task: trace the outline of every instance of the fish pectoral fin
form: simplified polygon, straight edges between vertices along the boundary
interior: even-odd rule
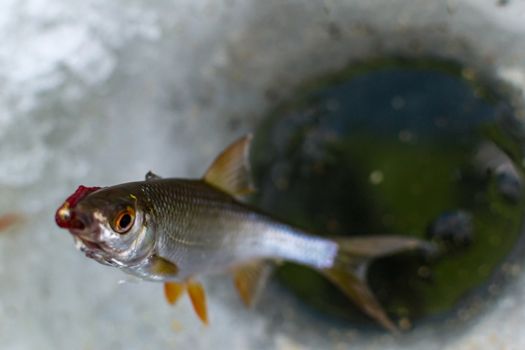
[[[223,151],[214,161],[208,169],[203,178],[204,181],[221,190],[232,195],[237,196],[246,195],[254,191],[254,187],[252,183],[250,166],[249,161],[249,154],[252,135],[249,134],[236,141]]]
[[[150,259],[150,272],[155,275],[165,277],[175,277],[179,271],[178,267],[173,263],[157,255],[153,255]]]
[[[172,305],[175,304],[186,290],[186,283],[170,282],[165,282],[164,285],[164,292],[167,302]]]
[[[151,171],[148,171],[148,173],[146,173],[145,178],[146,181],[157,180],[162,178],[162,177],[156,174]]]
[[[233,278],[235,286],[244,304],[248,307],[253,306],[257,299],[260,291],[264,285],[271,272],[273,265],[268,261],[257,261],[241,265],[233,269]]]
[[[186,287],[192,303],[194,310],[201,321],[206,325],[208,325],[208,317],[207,310],[206,297],[204,289],[201,283],[193,281],[194,280],[190,280],[186,283]]]

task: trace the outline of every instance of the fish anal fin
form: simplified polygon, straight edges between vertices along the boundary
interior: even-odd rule
[[[233,269],[234,284],[243,302],[247,307],[251,307],[256,301],[259,293],[271,272],[272,264],[267,261],[257,261],[241,265]]]
[[[249,161],[249,154],[252,135],[248,134],[234,142],[217,157],[208,169],[203,177],[204,181],[221,190],[232,195],[237,196],[246,195],[254,191],[254,187],[252,183],[250,166]]]
[[[192,304],[195,312],[201,321],[207,326],[209,322],[208,319],[206,297],[205,292],[203,287],[201,283],[196,282],[192,280],[189,280],[186,285],[187,290]]]
[[[146,181],[149,181],[161,179],[162,177],[154,173],[151,170],[146,173],[145,178]]]
[[[157,255],[153,255],[149,261],[149,272],[157,276],[165,278],[173,278],[178,274],[179,270],[177,266],[173,263]]]
[[[186,290],[186,284],[184,283],[172,282],[165,282],[164,285],[164,292],[167,302],[172,305],[175,304]]]

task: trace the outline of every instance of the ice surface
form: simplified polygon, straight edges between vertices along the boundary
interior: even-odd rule
[[[54,209],[79,185],[106,185],[142,178],[149,169],[166,176],[199,176],[216,153],[231,140],[254,127],[267,108],[286,95],[301,81],[341,67],[350,61],[383,54],[432,55],[455,58],[473,66],[493,71],[523,89],[525,79],[524,2],[514,1],[503,7],[496,1],[453,0],[438,2],[406,0],[364,1],[273,1],[200,0],[172,2],[81,0],[1,0],[0,13],[0,212],[19,211],[26,213],[26,220],[0,236],[0,349],[257,349],[342,349],[349,348],[413,349],[525,348],[525,335],[520,328],[525,318],[525,280],[513,287],[482,320],[462,333],[447,337],[431,329],[420,329],[401,342],[388,335],[370,338],[349,330],[332,329],[302,310],[299,302],[271,286],[258,309],[249,313],[241,307],[227,278],[219,277],[204,280],[209,288],[211,327],[201,327],[186,299],[173,309],[164,303],[161,286],[153,283],[118,282],[126,276],[88,260],[75,250],[71,238],[53,224]]]

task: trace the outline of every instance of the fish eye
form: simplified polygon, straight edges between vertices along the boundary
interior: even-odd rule
[[[119,212],[115,218],[113,222],[113,228],[117,233],[122,234],[126,233],[130,230],[133,225],[135,218],[135,212],[133,208],[127,206],[127,208]]]

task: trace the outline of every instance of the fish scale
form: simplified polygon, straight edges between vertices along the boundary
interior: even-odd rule
[[[288,225],[278,224],[276,220],[234,199],[200,180],[161,179],[142,183],[140,188],[151,208],[151,214],[154,222],[158,222],[159,255],[176,263],[179,268],[190,275],[196,271],[213,272],[216,266],[229,267],[256,258],[267,258],[287,260],[323,268],[331,266],[337,250],[337,244],[330,240],[310,235]],[[193,256],[206,255],[206,262]],[[308,251],[312,254],[305,255],[303,251]]]

